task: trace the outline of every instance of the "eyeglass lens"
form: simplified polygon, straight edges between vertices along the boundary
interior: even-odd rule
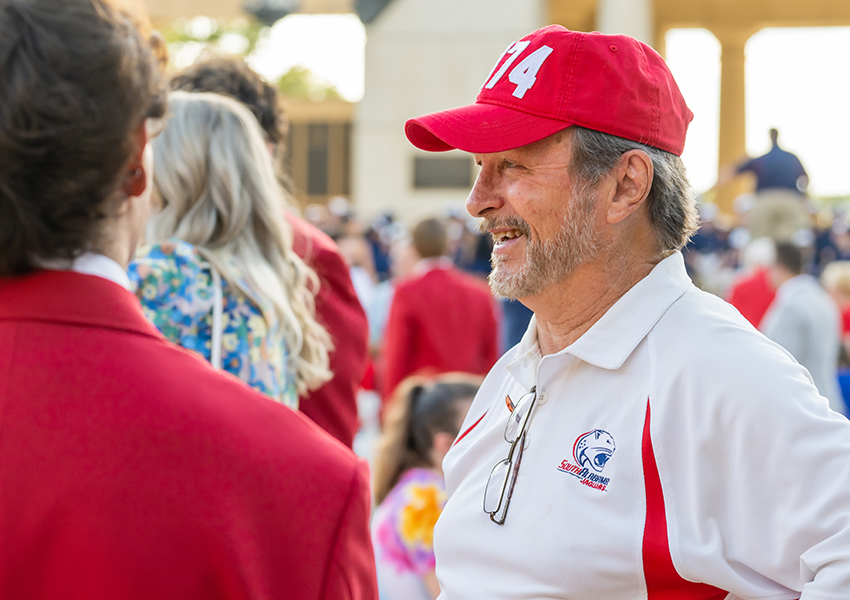
[[[532,391],[522,396],[518,402],[514,410],[509,417],[505,429],[505,440],[513,444],[522,432],[525,426],[525,422],[529,414],[535,398],[535,389],[532,387]]]
[[[492,470],[487,482],[484,499],[484,511],[492,514],[497,512],[501,507],[501,503],[504,496],[504,491],[508,481],[508,477],[510,469],[510,459],[506,458],[496,464]]]

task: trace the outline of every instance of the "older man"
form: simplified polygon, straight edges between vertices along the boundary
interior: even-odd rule
[[[806,372],[787,352],[758,333],[731,306],[691,285],[679,250],[697,226],[694,208],[680,157],[691,115],[666,64],[651,48],[629,37],[571,32],[553,25],[537,31],[510,46],[484,84],[475,104],[409,120],[406,135],[419,148],[436,151],[458,148],[472,153],[481,169],[466,206],[495,238],[491,286],[498,295],[521,299],[536,315],[521,343],[495,364],[476,398],[459,437],[443,463],[450,498],[436,530],[437,573],[445,599],[603,598],[609,600],[644,598],[840,598],[850,592],[850,423],[831,411]]]

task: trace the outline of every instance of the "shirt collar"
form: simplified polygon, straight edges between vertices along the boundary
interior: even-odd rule
[[[630,289],[579,339],[556,355],[568,354],[601,368],[612,370],[620,367],[668,309],[692,285],[685,269],[684,258],[680,252],[676,252],[655,266],[650,273]],[[532,317],[529,327],[516,349],[514,359],[506,368],[521,383],[526,384],[528,368],[538,363],[541,359],[537,336],[536,317]]]
[[[422,259],[418,261],[413,270],[414,274],[423,274],[436,269],[440,269],[444,270],[452,268],[454,263],[449,257],[441,256],[439,257],[434,257]]]
[[[127,272],[115,260],[103,255],[89,252],[83,254],[72,260],[58,259],[50,259],[38,261],[38,265],[42,268],[50,270],[69,271],[101,277],[130,290],[130,282]]]

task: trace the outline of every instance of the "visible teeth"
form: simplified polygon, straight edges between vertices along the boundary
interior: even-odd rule
[[[522,235],[522,232],[518,230],[509,230],[511,231],[502,232],[500,235],[500,241],[504,241],[506,240],[513,239]]]

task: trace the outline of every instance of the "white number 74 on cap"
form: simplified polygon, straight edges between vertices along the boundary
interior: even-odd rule
[[[515,97],[522,99],[527,91],[536,83],[536,75],[543,63],[553,50],[550,46],[543,45],[522,60],[509,74],[508,80],[517,86],[513,93]],[[509,55],[497,72],[492,73],[484,87],[488,89],[492,89],[522,52],[529,46],[530,42],[526,41],[512,43],[502,57]]]

